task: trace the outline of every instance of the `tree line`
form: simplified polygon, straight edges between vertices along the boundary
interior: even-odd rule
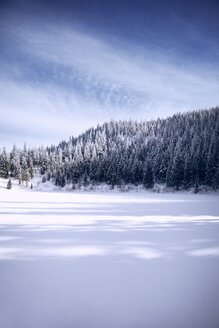
[[[19,179],[20,183],[27,183],[34,175],[34,171],[37,167],[41,173],[43,182],[50,180],[59,186],[63,187],[67,184],[72,184],[73,189],[83,185],[106,183],[114,188],[116,186],[120,187],[127,184],[142,185],[146,188],[152,188],[154,184],[164,184],[168,187],[178,190],[194,188],[197,190],[202,185],[215,189],[219,188],[219,107],[208,110],[202,110],[179,114],[167,118],[141,122],[133,121],[111,121],[90,129],[76,138],[70,136],[69,141],[63,141],[57,146],[34,148],[27,149],[26,144],[22,150],[14,146],[11,152],[0,151],[0,177],[7,178],[13,177]]]

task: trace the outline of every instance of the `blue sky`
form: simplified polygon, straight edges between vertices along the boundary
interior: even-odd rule
[[[176,112],[210,107],[219,105],[219,1],[140,1],[118,0],[42,1],[11,1],[0,2],[0,49],[0,147],[5,146],[9,148],[15,143],[20,146],[26,141],[29,145],[48,145],[67,139],[71,135],[76,136],[87,128],[112,119],[134,119],[139,120],[166,117]]]

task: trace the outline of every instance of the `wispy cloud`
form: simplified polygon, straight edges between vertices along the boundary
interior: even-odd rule
[[[215,247],[216,248],[207,248],[192,250],[188,252],[188,255],[198,257],[215,257],[219,256],[219,248]]]
[[[22,23],[17,17],[11,25],[4,19],[1,25],[1,35],[7,34],[9,42],[8,49],[10,53],[9,59],[5,56],[1,57],[0,107],[1,115],[1,128],[6,127],[10,130],[21,131],[28,141],[31,136],[41,143],[55,142],[70,135],[78,133],[91,126],[113,118],[118,119],[149,119],[172,114],[177,111],[210,107],[219,104],[219,79],[217,71],[195,65],[188,65],[177,67],[174,52],[167,60],[162,54],[150,49],[138,47],[134,44],[126,43],[121,46],[110,43],[110,39],[97,37],[87,31],[72,26],[36,21]]]

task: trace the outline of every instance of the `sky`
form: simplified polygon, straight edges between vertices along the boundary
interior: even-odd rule
[[[209,108],[219,105],[219,1],[144,0],[61,0],[15,1],[8,0],[0,2],[0,148],[5,147],[9,150],[15,142],[20,148],[25,142],[31,146],[56,144],[63,140],[68,140],[69,136],[76,136],[89,128],[110,120],[148,120],[166,117],[178,112]]]

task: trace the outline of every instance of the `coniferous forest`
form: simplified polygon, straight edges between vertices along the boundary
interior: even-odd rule
[[[49,180],[53,181],[56,185],[63,187],[67,184],[72,184],[73,189],[79,186],[96,185],[101,183],[121,187],[127,184],[142,185],[146,188],[152,188],[154,184],[162,184],[177,190],[194,188],[198,191],[199,186],[207,186],[214,189],[219,189],[219,107],[208,110],[195,111],[183,114],[177,114],[165,119],[159,119],[147,122],[125,121],[112,121],[88,130],[76,138],[70,137],[69,141],[63,141],[57,146],[34,148],[27,149],[26,144],[21,151],[15,145],[9,154],[4,148],[0,151],[0,178],[16,178],[21,183],[27,182],[34,176],[34,172],[39,169],[42,176],[42,182]]]

